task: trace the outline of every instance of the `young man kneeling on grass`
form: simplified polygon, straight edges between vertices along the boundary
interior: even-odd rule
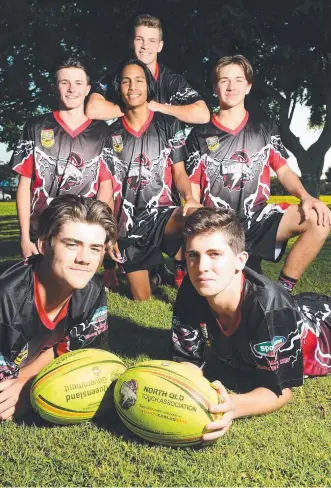
[[[66,195],[54,199],[41,215],[39,221],[38,255],[32,256],[8,269],[0,278],[0,420],[10,420],[14,414],[20,414],[29,406],[28,393],[32,379],[41,369],[58,355],[74,350],[90,346],[99,334],[107,330],[107,304],[102,278],[98,276],[94,276],[103,258],[106,244],[116,242],[116,223],[107,204],[100,201],[73,195]]]
[[[302,385],[304,376],[317,376],[331,374],[331,297],[310,293],[302,293],[294,297],[281,285],[245,267],[248,256],[245,250],[244,231],[231,209],[201,208],[186,219],[184,230],[185,251],[188,273],[178,293],[173,316],[173,359],[179,361],[186,361],[201,368],[206,376],[212,380],[218,380],[212,385],[219,391],[223,402],[210,408],[211,412],[224,412],[222,419],[208,424],[203,439],[205,443],[213,442],[229,430],[232,420],[240,417],[270,413],[287,404],[291,398],[291,388]],[[235,393],[227,393],[226,388]]]

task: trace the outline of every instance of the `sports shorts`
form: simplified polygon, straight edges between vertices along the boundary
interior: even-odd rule
[[[291,205],[287,203],[281,203],[279,204],[268,204],[260,211],[255,212],[249,219],[245,218],[242,222],[244,228],[246,245],[246,250],[248,253],[268,261],[277,262],[281,259],[285,251],[287,245],[287,241],[280,242],[276,240],[279,224],[286,210]]]
[[[141,270],[149,270],[154,266],[159,264],[162,260],[162,254],[163,252],[172,258],[178,251],[182,244],[182,236],[178,235],[164,236],[165,228],[171,216],[178,207],[173,206],[169,207],[162,207],[145,210],[136,217],[133,225],[125,237],[118,237],[118,244],[123,260],[122,266],[124,271],[128,273]]]

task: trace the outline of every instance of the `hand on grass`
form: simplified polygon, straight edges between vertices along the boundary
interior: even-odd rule
[[[215,442],[227,432],[228,432],[231,426],[234,416],[234,403],[233,401],[224,387],[219,381],[215,381],[210,385],[215,389],[216,389],[220,397],[220,403],[211,406],[208,410],[212,413],[222,413],[223,415],[220,419],[210,423],[206,425],[205,429],[205,433],[202,438],[202,445],[206,446]]]
[[[331,225],[331,212],[329,208],[321,201],[311,196],[309,196],[301,200],[301,206],[306,220],[308,219],[310,214],[311,210],[315,210],[317,214],[317,224],[325,226]]]
[[[27,394],[22,395],[24,386],[32,379],[24,377],[15,379],[7,380],[0,383],[0,421],[7,421],[12,420],[13,416],[17,411],[18,405],[19,400],[20,402],[20,414],[29,407],[29,402],[28,391],[24,392]]]

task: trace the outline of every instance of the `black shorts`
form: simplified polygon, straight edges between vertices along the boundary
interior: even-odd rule
[[[281,259],[285,251],[287,245],[287,241],[280,242],[276,240],[279,224],[286,210],[291,205],[286,203],[282,203],[280,204],[267,204],[261,211],[254,213],[248,220],[247,218],[242,222],[244,227],[246,244],[246,251],[250,254],[260,257],[260,258],[268,261],[277,262]]]
[[[145,210],[137,217],[134,224],[130,229],[126,237],[118,237],[118,243],[121,254],[124,260],[122,266],[127,273],[142,270],[149,270],[155,265],[159,264],[162,260],[162,251],[171,257],[177,253],[182,243],[182,236],[178,235],[164,236],[165,228],[171,216],[178,207],[160,207],[150,210]]]

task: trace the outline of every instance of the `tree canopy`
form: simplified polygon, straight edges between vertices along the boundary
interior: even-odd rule
[[[72,2],[53,0],[3,0],[2,5],[0,40],[2,55],[0,62],[0,77],[3,95],[0,104],[0,140],[12,147],[25,120],[31,115],[52,107],[54,103],[51,86],[51,73],[58,61],[72,55],[78,56],[87,62],[92,78],[98,78],[107,71],[114,69],[120,60],[130,55],[130,26],[135,15],[146,12],[160,17],[164,27],[165,47],[159,58],[171,68],[182,73],[203,95],[211,106],[217,102],[211,91],[210,72],[215,60],[222,55],[242,53],[251,61],[255,69],[254,83],[250,98],[249,109],[261,109],[277,119],[284,143],[297,158],[306,186],[314,193],[318,192],[317,184],[322,173],[324,157],[331,144],[331,56],[330,52],[331,36],[329,25],[331,18],[331,4],[323,0],[280,0],[274,3],[257,0],[246,1],[242,0],[166,0],[162,2],[133,0],[83,0]],[[306,104],[311,110],[310,125],[323,128],[320,138],[306,151],[289,128],[297,103]]]

